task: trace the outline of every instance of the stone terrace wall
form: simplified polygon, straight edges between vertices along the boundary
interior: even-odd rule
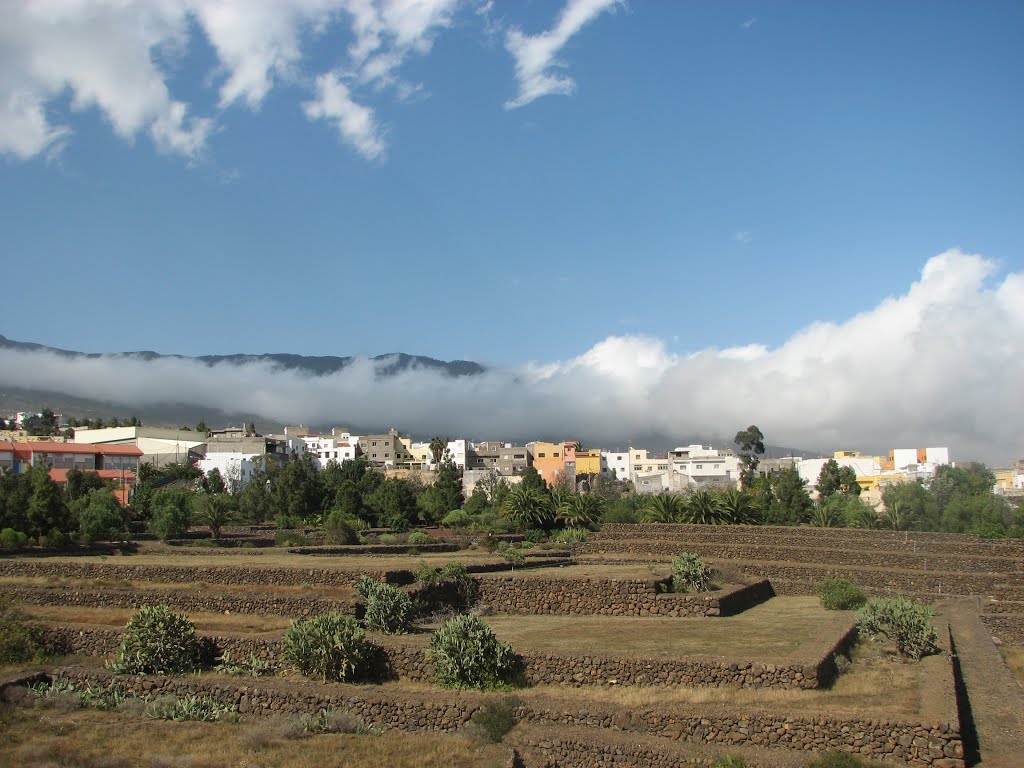
[[[773,664],[742,660],[692,657],[668,658],[603,657],[565,654],[521,653],[526,681],[531,685],[584,686],[630,685],[673,687],[795,688],[812,689],[826,685],[835,674],[835,654],[848,646],[855,636],[853,623],[838,617],[823,629],[816,643],[808,649],[805,657]],[[372,637],[381,649],[374,675],[381,678],[428,682],[433,678],[434,666],[425,658],[424,647],[398,637]],[[106,658],[114,655],[120,643],[121,630],[84,626],[48,625],[47,630],[55,648],[64,652]],[[206,638],[219,653],[228,652],[233,659],[247,659],[251,655],[270,663],[274,669],[282,667],[282,645],[278,639],[231,635],[215,635]]]
[[[408,570],[380,570],[346,571],[338,569],[296,568],[265,568],[238,566],[198,566],[124,565],[113,563],[86,563],[46,560],[0,560],[0,577],[45,577],[54,576],[64,578],[133,580],[154,582],[223,584],[230,585],[256,585],[297,586],[305,584],[346,587],[352,587],[362,573],[397,584],[411,583],[412,577]]]
[[[836,543],[837,536],[846,549],[900,551],[962,555],[966,553],[991,556],[1024,558],[1024,540],[1016,539],[991,540],[972,535],[934,532],[872,530],[851,528],[841,529],[826,529],[807,526],[766,526],[732,525],[713,526],[692,524],[606,524],[581,547],[585,550],[592,550],[609,541],[636,539],[719,542],[723,543],[815,546],[831,547]]]
[[[794,718],[767,713],[727,715],[676,711],[666,708],[633,711],[582,703],[571,711],[553,704],[536,703],[517,709],[519,720],[545,725],[555,724],[661,737],[670,745],[672,740],[724,748],[746,744],[800,751],[834,749],[898,761],[915,768],[964,768],[963,749],[958,723],[941,720],[931,723],[845,718],[828,715]],[[465,725],[487,699],[470,691],[453,694],[394,691],[372,687],[345,685],[312,686],[277,682],[265,685],[196,677],[114,676],[102,669],[68,668],[56,671],[53,676],[83,685],[105,686],[114,682],[138,695],[204,695],[237,707],[240,713],[261,716],[280,714],[310,714],[325,708],[349,712],[371,726],[385,730],[452,732]],[[557,765],[594,766],[587,740],[558,740],[562,747],[549,740],[538,740],[535,747],[551,755]],[[635,764],[616,759],[616,764]],[[665,763],[637,763],[660,766]]]
[[[330,611],[354,612],[356,600],[334,600],[317,596],[301,597],[284,596],[270,592],[212,592],[178,589],[131,589],[63,586],[54,588],[32,585],[0,584],[0,591],[29,604],[113,608],[137,608],[147,605],[165,604],[179,611],[252,614],[296,617]]]
[[[733,615],[775,595],[768,580],[719,592],[698,594],[659,593],[657,580],[563,579],[518,578],[509,577],[501,579],[480,579],[480,600],[499,613],[525,615],[600,615],[623,616],[714,616]]]

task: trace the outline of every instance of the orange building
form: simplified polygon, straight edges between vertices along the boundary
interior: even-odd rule
[[[133,445],[101,444],[97,445],[43,441],[23,442],[0,442],[0,467],[5,467],[15,473],[21,473],[41,464],[48,466],[51,479],[62,485],[67,482],[67,473],[71,468],[96,473],[101,479],[116,482],[115,495],[122,504],[127,504],[131,485],[134,481],[143,452]]]

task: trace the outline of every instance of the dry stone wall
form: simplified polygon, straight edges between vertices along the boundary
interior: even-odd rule
[[[296,617],[331,611],[354,612],[356,600],[334,600],[317,596],[301,597],[286,596],[267,592],[211,592],[177,589],[151,589],[139,590],[112,588],[75,587],[46,588],[48,587],[7,584],[0,586],[1,591],[29,604],[113,608],[137,608],[147,605],[165,604],[176,610],[186,612],[224,612],[248,614],[290,616]]]
[[[529,685],[584,686],[732,687],[737,688],[817,688],[827,684],[835,674],[835,654],[846,649],[856,635],[853,623],[838,618],[823,629],[817,643],[806,649],[803,657],[778,663],[693,657],[671,658],[602,657],[567,654],[521,653],[525,680]],[[370,639],[381,647],[377,667],[371,676],[378,678],[428,682],[433,679],[434,666],[426,659],[424,646],[400,637],[374,636]],[[62,652],[108,658],[116,654],[122,632],[118,629],[67,625],[48,625],[47,630],[54,647]],[[279,639],[231,635],[207,636],[210,645],[220,653],[229,653],[232,659],[245,659],[253,656],[269,663],[275,670],[282,667],[282,645]]]
[[[632,710],[587,704],[566,711],[566,707],[539,701],[517,708],[517,718],[530,723],[610,730],[665,739],[665,743],[686,742],[716,748],[745,745],[805,751],[836,749],[873,758],[892,760],[917,768],[964,768],[963,746],[957,721],[938,720],[922,723],[842,717],[824,714],[816,717],[787,717],[781,714],[756,713],[731,715],[677,711],[667,708]],[[299,684],[240,682],[197,677],[115,676],[103,669],[66,668],[55,672],[53,676],[82,685],[107,686],[114,682],[136,695],[203,695],[237,707],[241,714],[260,716],[284,714],[304,715],[327,709],[348,712],[370,726],[384,730],[452,732],[464,726],[487,699],[470,691],[454,694],[395,691],[364,686],[326,685],[313,688]],[[592,739],[581,736],[575,738],[539,739],[530,745],[549,757],[554,765],[593,767]],[[614,764],[663,766],[652,749],[639,763],[640,753],[615,755]]]
[[[688,594],[659,592],[659,582],[655,580],[565,579],[551,579],[506,577],[502,579],[481,579],[479,599],[498,613],[524,615],[598,615],[621,616],[732,616],[775,595],[771,585],[766,579],[747,585],[712,593]]]

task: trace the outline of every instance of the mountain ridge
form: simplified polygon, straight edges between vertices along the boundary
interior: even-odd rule
[[[31,342],[16,341],[0,334],[0,349],[10,349],[29,352],[47,352],[64,357],[98,359],[106,357],[136,359],[147,361],[166,359],[191,360],[201,362],[210,367],[223,364],[232,365],[243,365],[253,363],[269,363],[281,370],[296,370],[319,376],[327,375],[343,370],[360,358],[356,356],[307,356],[288,353],[236,354],[192,356],[160,353],[150,350],[103,353],[88,353],[64,349]],[[413,368],[420,368],[434,370],[453,377],[478,375],[486,371],[486,367],[473,361],[459,360],[445,361],[429,357],[398,352],[364,358],[375,364],[377,377],[392,376]]]

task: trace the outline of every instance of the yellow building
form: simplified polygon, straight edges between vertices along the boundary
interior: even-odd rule
[[[537,442],[531,445],[533,456],[533,466],[549,486],[554,486],[565,473],[566,443],[559,443]]]
[[[601,454],[600,450],[588,450],[584,451],[575,451],[575,469],[577,477],[586,474],[600,475],[601,471]]]

